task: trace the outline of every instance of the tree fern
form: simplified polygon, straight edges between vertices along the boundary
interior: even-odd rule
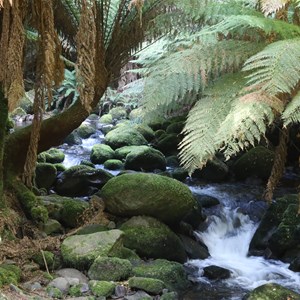
[[[284,126],[286,126],[286,127],[290,124],[295,124],[300,123],[300,91],[298,91],[298,92],[294,97],[291,102],[287,105],[283,113],[282,114],[282,118],[284,122]]]

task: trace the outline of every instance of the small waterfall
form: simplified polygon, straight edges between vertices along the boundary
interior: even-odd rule
[[[218,190],[219,186],[201,188],[200,192],[217,197],[221,202],[221,208],[216,215],[211,215],[207,220],[208,226],[206,230],[202,232],[195,232],[196,238],[202,241],[208,248],[211,256],[204,260],[190,260],[187,265],[197,267],[198,271],[196,278],[194,280],[204,284],[210,284],[209,280],[203,276],[203,268],[213,265],[225,268],[231,271],[231,278],[222,281],[222,285],[231,288],[229,289],[239,288],[243,290],[251,290],[265,283],[274,282],[299,292],[300,290],[300,274],[288,270],[288,265],[280,261],[271,260],[267,260],[261,257],[248,256],[248,248],[253,235],[259,223],[251,220],[249,216],[242,213],[238,206],[242,202],[243,194],[232,191],[232,186],[226,190],[223,185],[222,190]],[[241,299],[232,296],[228,298],[214,298],[217,299]],[[247,198],[247,202],[251,199],[252,195],[248,193]],[[193,192],[198,191],[194,188],[191,188]]]

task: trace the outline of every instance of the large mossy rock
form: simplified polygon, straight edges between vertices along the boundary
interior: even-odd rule
[[[116,149],[124,146],[141,145],[145,145],[147,144],[147,140],[145,139],[141,133],[140,133],[135,129],[131,127],[124,125],[112,130],[108,132],[104,139],[105,143],[105,144],[109,145],[112,149]]]
[[[155,134],[153,130],[148,125],[144,124],[135,124],[133,127],[144,136],[145,139],[149,142],[150,142],[155,138]]]
[[[300,300],[300,294],[298,294],[284,287],[274,283],[268,283],[270,284],[265,284],[256,288],[243,298],[243,300],[288,300],[286,299],[295,300]]]
[[[285,219],[283,223],[285,213],[291,204],[295,206],[298,202],[298,195],[286,195],[283,197],[279,198],[272,202],[263,217],[251,241],[250,245],[249,250],[251,254],[262,254],[270,245],[271,238],[275,247],[276,243],[274,239],[279,233],[282,239],[284,236],[284,230],[288,228],[290,230],[290,226],[283,225],[289,221]],[[276,254],[282,254],[282,247],[278,248],[278,250],[271,246]],[[299,219],[294,217],[289,222],[299,222]],[[297,229],[295,225],[293,231]],[[281,223],[281,228],[278,232],[280,225]],[[276,232],[276,234],[273,238],[272,237]],[[288,212],[286,216],[290,215]],[[291,235],[290,238],[294,238]],[[284,243],[282,246],[284,247]],[[280,243],[280,241],[277,242]]]
[[[144,171],[153,171],[157,169],[161,170],[165,170],[166,168],[166,160],[163,154],[159,151],[150,147],[146,147],[144,148],[140,148],[132,151],[126,156],[125,165],[125,169],[127,169],[139,171],[143,170]]]
[[[55,191],[60,195],[65,196],[84,196],[89,195],[93,193],[102,187],[106,182],[114,176],[108,172],[101,169],[95,169],[91,167],[83,165],[78,166],[74,166],[61,173],[58,177],[56,183],[55,187]]]
[[[197,209],[196,201],[188,187],[182,183],[174,179],[154,174],[138,173],[132,174],[125,174],[114,178],[108,181],[101,191],[101,195],[105,202],[106,209],[111,213],[118,216],[130,217],[131,216],[146,215],[154,217],[165,223],[170,224],[177,223],[192,211]]]
[[[178,136],[178,135],[174,133],[172,134],[162,134],[158,140],[155,146],[156,148],[166,155],[168,155],[177,154],[178,150],[178,144],[179,144],[181,140]]]
[[[164,258],[173,261],[177,261],[182,263],[186,261],[187,257],[182,243],[178,236],[166,225],[154,218],[143,216],[136,216],[124,223],[120,228],[125,233],[124,238],[124,246],[135,251],[140,257],[153,258]]]
[[[111,118],[117,120],[126,119],[127,115],[127,112],[125,108],[123,107],[115,107],[111,109],[110,108],[109,114],[113,117]]]
[[[99,120],[99,123],[104,124],[112,124],[113,120],[113,118],[111,114],[104,114],[104,116],[103,114]]]
[[[90,279],[104,281],[116,281],[125,280],[129,278],[132,272],[132,266],[129,260],[112,257],[103,257],[99,256],[101,257],[96,258],[88,271],[88,275]]]
[[[53,164],[47,163],[37,163],[35,171],[35,181],[38,188],[44,188],[48,190],[51,186],[52,187],[55,182],[57,174],[57,170],[56,168]]]
[[[88,207],[88,203],[79,199],[75,199],[52,194],[53,195],[41,196],[39,198],[47,209],[49,217],[54,219],[58,221],[66,227],[71,228],[76,228],[79,224],[79,218],[82,214],[84,210]]]
[[[124,168],[124,164],[121,160],[113,159],[108,159],[110,160],[105,161],[104,166],[105,169],[110,170],[120,170]]]
[[[82,124],[77,130],[77,132],[80,138],[85,139],[89,138],[89,137],[95,133],[96,133],[96,129],[90,125],[86,124]]]
[[[91,152],[90,157],[91,162],[95,164],[103,164],[106,160],[113,159],[115,156],[115,152],[110,146],[103,144],[97,144],[95,145],[94,145]]]
[[[134,276],[139,277],[153,278],[158,279],[162,281],[166,284],[167,288],[171,290],[183,290],[187,288],[190,284],[187,279],[187,275],[182,265],[176,262],[172,262],[167,260],[161,259],[156,260],[147,262],[148,263],[143,263],[133,268],[133,272]]]
[[[40,162],[44,162],[54,164],[60,163],[64,161],[65,155],[62,150],[54,148],[52,148],[48,150],[40,153],[38,156],[38,161]]]
[[[123,232],[119,230],[112,230],[108,231],[100,232],[84,235],[76,235],[66,238],[63,242],[61,246],[61,252],[63,260],[66,266],[81,269],[85,269],[90,267],[97,257],[106,257],[113,251],[117,248],[122,247],[122,238]]]
[[[129,279],[128,284],[131,289],[134,289],[143,290],[148,293],[156,295],[162,293],[163,289],[166,288],[165,284],[163,281],[156,279],[152,278],[138,277],[133,277]]]
[[[235,175],[237,179],[242,180],[246,179],[246,178],[255,176],[264,180],[268,179],[270,175],[272,169],[274,158],[274,152],[273,152],[262,146],[258,146],[253,148],[241,156],[234,164],[233,169]]]
[[[144,150],[148,148],[148,146],[143,145],[141,146],[126,146],[119,148],[115,150],[115,156],[116,158],[121,160],[125,160],[127,155],[131,153],[131,152]]]

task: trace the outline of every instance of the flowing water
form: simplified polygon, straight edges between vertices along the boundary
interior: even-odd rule
[[[261,191],[258,191],[256,186],[236,185],[227,185],[213,185],[202,187],[191,187],[191,190],[195,193],[211,195],[219,199],[221,203],[219,210],[214,212],[208,218],[206,222],[209,224],[205,230],[201,232],[195,232],[196,238],[204,243],[208,248],[211,256],[204,260],[191,260],[186,264],[188,268],[194,269],[191,279],[198,284],[194,290],[186,294],[184,299],[205,299],[209,300],[228,299],[241,299],[246,292],[266,283],[274,282],[294,290],[300,292],[300,277],[298,273],[293,272],[288,269],[288,264],[274,260],[267,260],[262,257],[248,256],[248,248],[253,235],[258,225],[257,216],[251,217],[245,213],[254,212],[259,215],[263,210],[263,204],[256,200]],[[202,276],[204,268],[212,265],[222,267],[230,270],[232,276],[228,279],[213,282]]]

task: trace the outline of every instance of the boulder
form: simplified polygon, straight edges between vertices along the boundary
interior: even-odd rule
[[[300,300],[300,294],[296,293],[295,292],[277,284],[273,283],[269,283],[260,286],[256,288],[243,298],[243,300],[280,300],[287,299]]]
[[[132,152],[137,151],[148,148],[148,146],[126,146],[119,148],[115,150],[115,156],[116,158],[121,160],[125,160],[127,155]]]
[[[64,278],[73,278],[78,279],[78,283],[88,283],[89,280],[88,279],[84,274],[76,269],[70,268],[66,268],[58,270],[54,273],[57,275]]]
[[[199,204],[204,208],[209,208],[220,204],[220,201],[216,198],[212,196],[204,194],[196,194],[195,192],[194,196]]]
[[[47,163],[37,163],[35,171],[35,181],[38,188],[44,188],[48,190],[49,189],[54,185],[56,178],[57,174],[57,170],[55,166],[53,164]]]
[[[89,138],[92,135],[96,133],[96,129],[90,125],[86,124],[82,124],[82,126],[81,124],[77,130],[77,132],[80,138],[85,139]]]
[[[148,125],[144,124],[136,124],[132,127],[134,128],[140,133],[141,133],[148,142],[150,142],[155,138],[155,134],[154,132]]]
[[[161,152],[150,147],[147,147],[138,149],[132,151],[126,156],[125,165],[124,164],[125,169],[129,169],[139,171],[153,171],[157,169],[164,170],[166,169],[166,161],[164,156]]]
[[[166,129],[166,133],[171,134],[171,133],[180,134],[182,131],[184,127],[185,123],[185,121],[178,121],[180,122],[175,122],[170,124]]]
[[[204,276],[211,280],[217,280],[226,279],[230,278],[230,274],[231,274],[229,270],[218,266],[208,266],[203,269],[204,272],[203,275]]]
[[[177,261],[182,263],[186,261],[187,257],[182,243],[178,236],[173,232],[171,231],[169,227],[157,220],[151,217],[141,216],[136,216],[124,223],[120,228],[125,233],[124,238],[124,247],[135,250],[140,257],[153,258],[164,258],[173,261]]]
[[[110,159],[106,161],[105,160],[104,167],[105,169],[112,170],[119,170],[124,168],[124,163],[122,161],[115,159]]]
[[[113,122],[113,118],[111,114],[104,114],[104,116],[103,114],[99,120],[99,123],[104,124],[111,124]]]
[[[161,135],[157,142],[154,146],[159,150],[166,155],[171,155],[178,152],[178,144],[179,144],[181,140],[178,136],[177,134],[164,134],[162,135]]]
[[[254,176],[265,180],[269,178],[272,169],[274,158],[274,152],[262,146],[258,146],[253,148],[244,154],[235,162],[233,166],[233,170],[235,175],[238,180],[243,180],[249,177],[253,177]]]
[[[184,182],[188,176],[188,171],[185,170],[185,169],[178,167],[180,168],[176,168],[172,170],[171,171],[172,178],[173,178],[180,181]]]
[[[105,144],[106,144],[112,147],[110,148],[116,149],[124,146],[141,145],[145,145],[147,144],[147,140],[135,129],[131,127],[127,126],[121,126],[115,129],[114,129],[107,133],[104,140]]]
[[[130,217],[131,216],[146,215],[154,217],[165,223],[170,224],[177,223],[193,210],[198,209],[196,201],[188,187],[182,183],[174,179],[154,174],[138,173],[121,175],[109,180],[101,190],[101,196],[104,200],[106,209],[111,213],[118,216]]]
[[[80,165],[71,167],[65,171],[60,174],[57,179],[55,187],[55,191],[60,195],[67,196],[84,196],[91,195],[103,186],[107,181],[113,177],[113,175],[106,171],[101,169],[96,169],[83,165]]]
[[[76,145],[81,145],[82,143],[82,139],[81,139],[76,131],[74,131],[68,135],[64,140],[63,142],[69,145],[69,146]]]
[[[58,233],[63,233],[63,229],[61,224],[56,220],[52,219],[48,219],[44,225],[43,223],[43,232],[44,232],[48,235]]]
[[[209,257],[210,255],[208,251],[208,249],[205,245],[201,243],[196,241],[190,237],[183,235],[179,235],[180,238],[182,242],[184,248],[187,254],[190,259],[205,259]]]
[[[161,294],[163,290],[166,287],[164,282],[160,280],[152,278],[138,277],[133,277],[129,279],[128,284],[131,289],[134,289],[143,290],[148,293],[156,295]]]
[[[97,257],[104,257],[108,256],[113,249],[118,247],[122,247],[122,238],[123,232],[119,230],[109,230],[111,231],[100,232],[84,235],[76,235],[68,237],[64,240],[61,246],[61,252],[63,260],[66,266],[72,267],[80,269],[85,269],[90,267]]]
[[[164,282],[169,290],[177,289],[182,290],[186,289],[190,285],[183,267],[180,263],[170,261],[162,259],[159,259],[151,261],[145,263],[141,263],[133,268],[133,275],[137,277],[155,278]]]
[[[115,157],[115,153],[113,149],[110,146],[102,144],[97,144],[92,147],[91,155],[90,153],[90,159],[92,163],[97,164],[102,164],[107,160],[112,159]]]
[[[110,108],[109,114],[113,117],[111,118],[117,120],[126,119],[127,116],[127,112],[125,108],[121,107],[115,107],[111,109]]]
[[[75,199],[66,197],[62,197],[54,194],[46,196],[41,196],[39,197],[47,209],[50,218],[52,218],[58,221],[65,226],[69,228],[76,228],[79,224],[79,218],[82,214],[84,210],[88,207],[88,203],[83,201],[80,199]]]
[[[99,257],[95,259],[93,263],[89,269],[88,274],[89,278],[93,280],[110,281],[116,281],[125,280],[130,277],[132,271],[132,267],[131,263],[127,260],[114,257],[103,257],[99,256]]]
[[[109,297],[113,295],[115,290],[116,284],[112,282],[108,281],[102,281],[92,280],[89,282],[89,286],[91,291],[94,296],[99,297]]]
[[[285,195],[285,196],[277,199],[271,203],[263,217],[252,239],[250,244],[249,249],[250,254],[262,254],[269,246],[269,241],[272,236],[276,231],[280,224],[283,218],[284,213],[290,204],[298,204],[298,195]]]

